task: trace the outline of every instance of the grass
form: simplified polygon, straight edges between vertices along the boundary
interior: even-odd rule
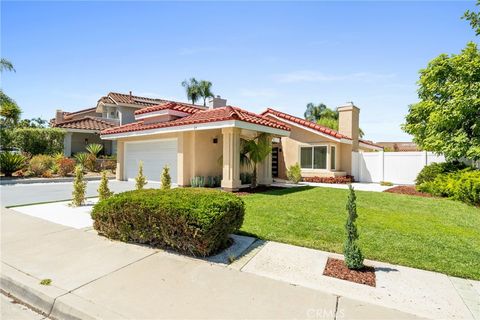
[[[366,258],[428,270],[465,278],[480,280],[480,209],[447,199],[427,198],[396,194],[356,191],[358,216],[357,225],[359,229],[361,248]],[[345,237],[344,230],[347,214],[345,209],[348,190],[328,188],[316,188],[307,187],[278,190],[244,196],[246,207],[245,220],[240,233],[254,235],[259,238],[333,252],[342,253],[343,243]]]

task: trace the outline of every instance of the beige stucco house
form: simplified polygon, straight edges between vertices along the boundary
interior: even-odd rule
[[[149,181],[159,181],[162,169],[167,164],[170,168],[172,182],[180,186],[188,186],[194,176],[222,176],[221,185],[224,190],[237,190],[241,188],[240,175],[241,170],[240,157],[241,139],[252,139],[260,133],[267,133],[271,139],[273,151],[258,167],[258,183],[263,184],[271,184],[274,177],[285,178],[287,167],[298,162],[302,167],[302,176],[333,176],[350,174],[352,150],[365,149],[382,149],[369,142],[358,139],[359,109],[352,105],[340,106],[340,131],[336,132],[309,122],[269,108],[263,114],[256,114],[239,108],[225,105],[227,101],[219,97],[211,99],[209,108],[189,104],[168,101],[137,109],[134,113],[134,122],[101,131],[101,138],[115,141],[117,146],[117,180],[133,180],[137,174],[139,163],[143,163],[144,173]]]

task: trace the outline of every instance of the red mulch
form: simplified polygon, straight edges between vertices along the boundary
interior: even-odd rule
[[[328,258],[326,266],[323,274],[327,276],[334,277],[340,279],[367,285],[374,287],[376,286],[375,270],[373,267],[367,266],[360,270],[352,270],[348,269],[343,260],[332,258]]]
[[[316,176],[312,177],[302,177],[302,181],[307,182],[321,183],[340,184],[345,184],[352,183],[354,180],[353,176],[346,175],[348,176],[328,177],[320,177]]]
[[[384,191],[384,192],[410,195],[424,197],[433,197],[431,194],[422,192],[416,190],[415,186],[397,186],[388,189]]]

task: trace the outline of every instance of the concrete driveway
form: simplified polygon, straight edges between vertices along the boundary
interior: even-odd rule
[[[42,202],[68,200],[72,198],[73,182],[64,182],[62,183],[44,183],[26,184],[4,185],[0,186],[0,198],[1,206],[5,207],[17,205],[23,205]],[[135,189],[135,181],[119,181],[111,180],[109,183],[110,189],[114,192],[121,192]],[[89,181],[87,184],[87,196],[97,196],[97,191],[100,181]],[[150,188],[158,188],[160,184],[158,183],[150,183],[145,187]]]

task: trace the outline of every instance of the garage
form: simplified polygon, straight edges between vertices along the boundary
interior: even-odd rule
[[[125,157],[124,161],[125,165],[125,179],[129,180],[134,179],[137,175],[140,161],[143,161],[143,172],[148,181],[160,181],[161,171],[166,164],[170,167],[170,172],[172,183],[177,183],[177,139],[169,139],[167,140],[157,140],[137,142],[125,142]]]

